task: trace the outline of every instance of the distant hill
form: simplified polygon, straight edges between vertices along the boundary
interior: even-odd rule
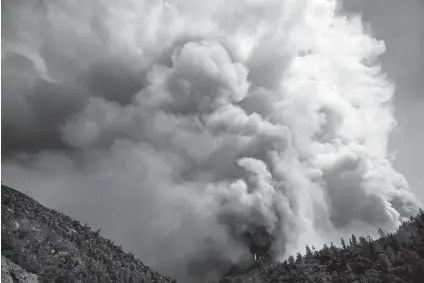
[[[2,212],[1,219],[2,229],[1,233],[2,249],[0,254],[29,273],[23,276],[37,275],[39,282],[58,282],[62,283],[81,282],[146,282],[163,283],[175,281],[152,270],[131,254],[125,252],[111,241],[100,236],[98,231],[91,231],[90,227],[83,225],[67,216],[56,211],[43,206],[29,197],[9,187],[1,185],[1,208]],[[20,281],[15,278],[13,282],[37,282],[35,281]],[[10,274],[14,277],[16,272],[12,270]]]
[[[420,283],[424,282],[424,212],[420,211],[418,215],[398,228],[397,233],[384,233],[380,228],[379,233],[381,237],[375,241],[370,238],[352,236],[348,241],[341,239],[341,248],[332,244],[316,251],[307,246],[305,256],[299,253],[295,256],[290,256],[287,261],[274,263],[265,261],[257,261],[256,264],[242,274],[232,274],[223,279],[218,283],[253,283],[302,282],[315,282],[319,283],[334,282],[380,283],[399,282],[413,282]]]

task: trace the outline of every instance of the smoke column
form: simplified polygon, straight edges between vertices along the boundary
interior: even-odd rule
[[[419,204],[404,177],[393,169],[387,144],[395,123],[391,101],[395,87],[381,71],[377,57],[385,51],[385,45],[364,28],[359,16],[346,17],[335,0],[254,0],[216,1],[176,0],[161,1],[65,0],[4,0],[2,5],[2,179],[4,183],[25,191],[42,203],[102,229],[102,234],[113,239],[154,267],[185,282],[198,282],[219,277],[228,265],[243,262],[251,255],[240,235],[259,226],[275,238],[271,248],[275,257],[280,260],[304,248],[306,244],[317,246],[351,235],[375,234],[378,228],[391,232],[406,218],[417,212]]]

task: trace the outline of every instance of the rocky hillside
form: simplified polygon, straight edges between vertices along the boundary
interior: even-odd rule
[[[1,198],[2,204],[2,282],[19,283],[58,282],[142,282],[166,283],[175,281],[153,271],[130,253],[126,253],[111,241],[101,237],[98,231],[93,231],[86,225],[82,225],[77,221],[56,211],[44,207],[26,195],[6,186],[2,186]],[[423,282],[424,274],[424,212],[404,223],[395,233],[386,233],[379,229],[380,238],[376,240],[366,237],[358,237],[354,235],[348,240],[341,239],[341,246],[332,244],[319,250],[307,246],[305,255],[298,254],[283,262],[271,262],[268,257],[263,257],[245,270],[236,269],[218,283],[313,282],[321,283],[332,282],[356,282],[361,283],[370,282]]]
[[[1,277],[2,283],[37,283],[39,282],[36,275],[31,273],[29,273],[3,256],[1,256]]]
[[[101,237],[98,231],[93,231],[86,225],[82,225],[77,221],[54,210],[46,208],[27,196],[9,187],[2,185],[1,190],[2,230],[1,235],[2,247],[2,282],[37,282],[37,276],[39,282],[146,282],[165,283],[175,281],[152,270],[137,259],[130,253],[125,253],[120,247],[115,245],[112,241]]]

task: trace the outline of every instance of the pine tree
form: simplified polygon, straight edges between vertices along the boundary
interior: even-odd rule
[[[291,265],[293,265],[295,262],[293,255],[290,255],[288,258],[288,263]]]
[[[296,255],[296,263],[299,264],[303,264],[303,258],[301,254],[300,253],[299,251]]]
[[[344,240],[345,239],[341,238],[341,242],[343,250],[344,249],[346,249],[346,245]]]
[[[385,237],[385,235],[384,231],[380,228],[378,230],[378,234],[380,238],[381,236],[381,238]]]
[[[382,253],[380,253],[378,257],[378,262],[382,270],[386,273],[388,273],[390,269],[391,263],[389,258],[386,254]]]
[[[312,257],[313,255],[312,251],[311,250],[307,244],[306,247],[306,257]]]
[[[355,235],[353,234],[352,233],[351,241],[353,246],[356,246],[357,244],[357,240]]]
[[[330,248],[333,254],[335,254],[337,251],[337,247],[333,244],[335,243],[331,242]]]
[[[329,249],[327,245],[325,244],[324,243],[322,250],[324,253],[328,253],[329,251]]]

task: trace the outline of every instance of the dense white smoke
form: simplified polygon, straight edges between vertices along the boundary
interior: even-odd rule
[[[230,263],[238,263],[249,257],[249,249],[240,237],[252,227],[263,227],[276,239],[271,248],[278,259],[303,249],[306,244],[318,246],[346,235],[375,233],[379,227],[389,231],[395,229],[403,219],[417,212],[418,204],[403,176],[393,170],[386,146],[395,123],[391,103],[394,87],[380,71],[377,58],[385,49],[383,42],[376,40],[363,27],[359,17],[345,18],[334,0],[265,0],[214,1],[178,0],[158,1],[68,0],[52,1],[16,0],[2,2],[2,147],[3,151],[2,174],[3,182],[22,190],[49,206],[57,208],[82,221],[86,220],[151,265],[186,282],[217,278]]]

